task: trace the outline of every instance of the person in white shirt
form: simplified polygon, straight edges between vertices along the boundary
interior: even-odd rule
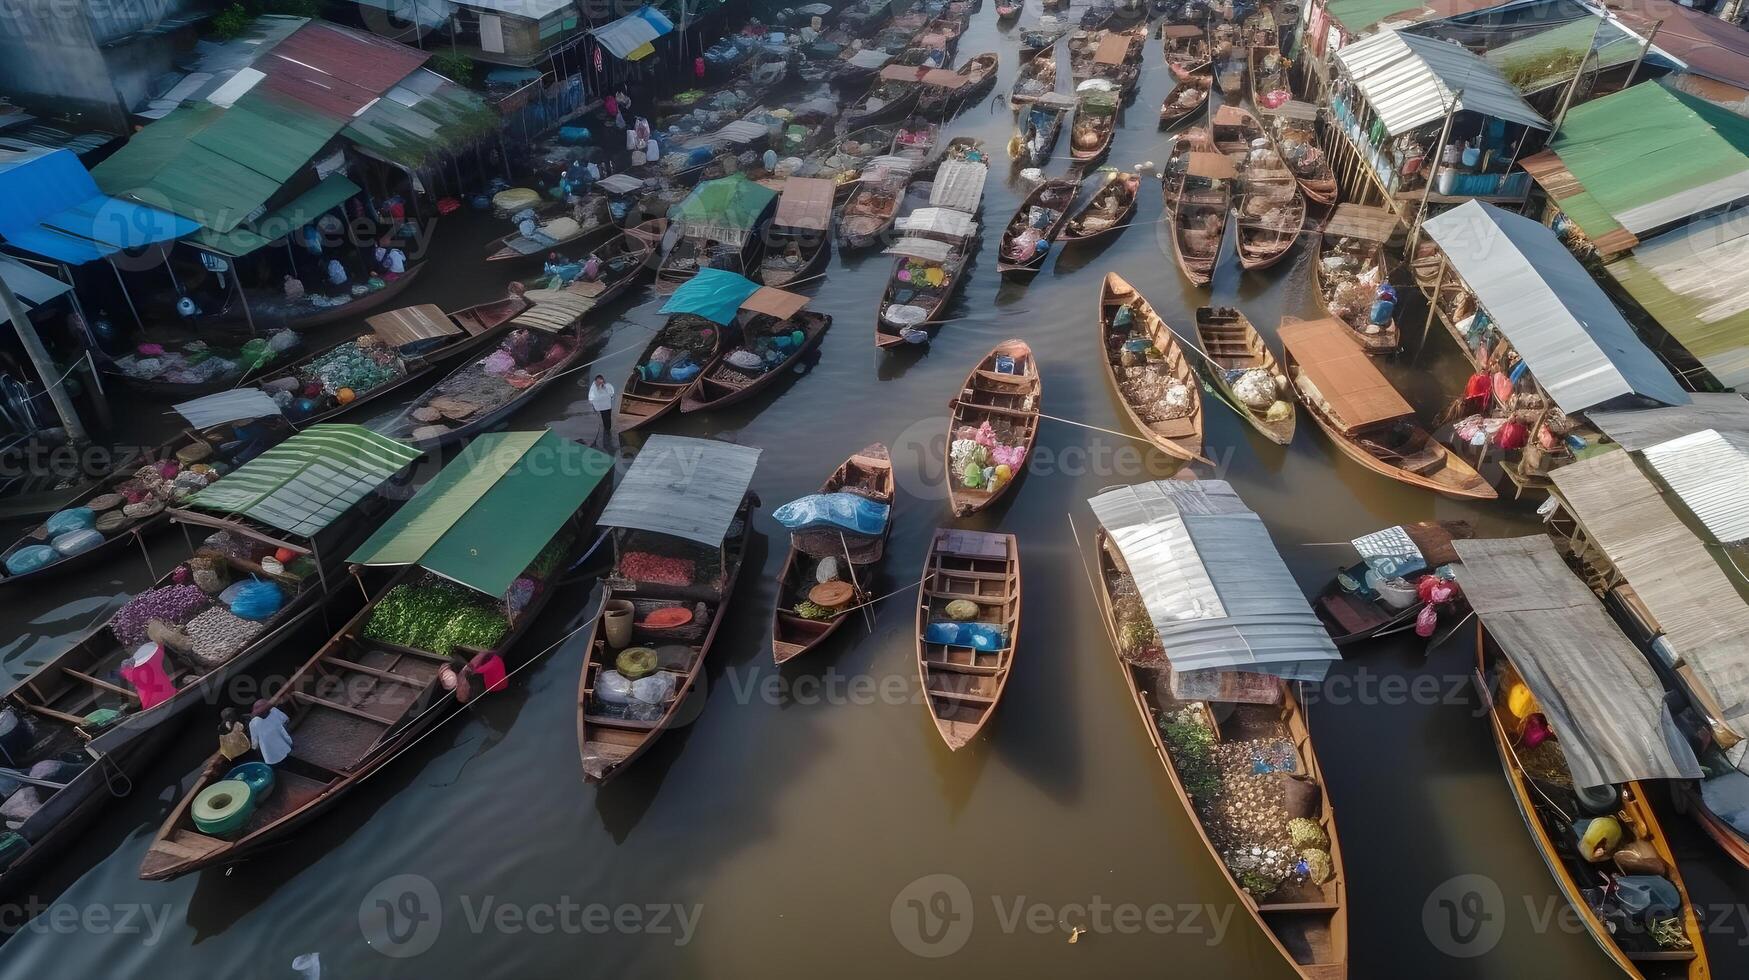
[[[344,265],[337,259],[330,259],[327,265],[327,277],[332,286],[343,286],[347,284],[348,278]]]
[[[602,375],[598,374],[594,378],[587,395],[593,408],[598,411],[601,420],[603,445],[611,439],[613,413],[616,390]]]
[[[405,255],[403,250],[398,248],[390,248],[383,260],[383,265],[386,274],[385,278],[392,280],[405,273]]]
[[[287,727],[289,717],[282,711],[264,699],[255,702],[248,727],[251,744],[261,754],[263,761],[270,765],[276,765],[285,759],[293,750],[293,741]]]

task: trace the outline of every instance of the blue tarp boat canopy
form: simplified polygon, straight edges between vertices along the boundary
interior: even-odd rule
[[[126,249],[133,249],[186,236],[199,227],[193,222],[165,211],[101,194],[91,176],[72,151],[63,149],[26,151],[0,159],[0,236],[16,248],[70,264],[85,264]]]
[[[726,270],[706,268],[678,288],[658,312],[668,314],[692,314],[725,325],[733,321],[742,305],[762,287],[740,275]]]
[[[612,55],[623,60],[636,61],[653,52],[651,42],[674,31],[674,25],[661,11],[647,5],[632,13],[591,31],[601,45]]]

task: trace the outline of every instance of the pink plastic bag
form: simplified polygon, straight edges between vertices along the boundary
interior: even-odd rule
[[[1434,633],[1438,619],[1438,615],[1433,604],[1424,605],[1417,617],[1415,632],[1419,637],[1428,638]]]

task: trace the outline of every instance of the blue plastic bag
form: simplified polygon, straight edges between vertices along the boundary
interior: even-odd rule
[[[783,504],[773,512],[773,516],[786,527],[792,530],[826,527],[837,528],[849,533],[868,536],[878,535],[886,528],[890,507],[854,493],[837,492],[828,494],[811,494]]]
[[[53,514],[45,520],[44,527],[52,538],[68,532],[94,528],[95,514],[90,508],[79,507],[63,510]]]
[[[6,571],[12,575],[20,575],[32,572],[58,559],[58,554],[51,547],[44,545],[31,545],[20,549],[6,559]]]
[[[91,529],[81,529],[58,535],[51,542],[52,548],[62,556],[68,557],[86,552],[102,545],[106,539],[101,532]]]
[[[930,643],[952,646],[967,647],[981,651],[995,651],[1001,649],[1005,644],[1003,627],[988,623],[943,621],[930,623],[926,629],[925,640]]]
[[[284,593],[276,583],[256,579],[236,584],[230,609],[231,613],[241,619],[260,622],[269,619],[279,611],[284,602]]]

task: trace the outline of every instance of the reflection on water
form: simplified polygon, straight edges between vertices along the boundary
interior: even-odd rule
[[[1170,790],[1110,656],[1068,521],[1092,530],[1084,499],[1109,485],[1163,477],[1173,469],[1130,436],[1100,360],[1096,307],[1100,277],[1113,270],[1138,286],[1169,323],[1188,331],[1198,305],[1238,305],[1272,343],[1281,313],[1309,314],[1307,239],[1275,269],[1243,274],[1228,249],[1208,290],[1190,289],[1172,262],[1158,182],[1144,179],[1134,226],[1101,243],[1058,252],[1031,283],[998,282],[996,240],[1021,195],[999,159],[983,207],[984,240],[967,284],[929,347],[877,353],[870,334],[891,259],[874,251],[834,257],[828,276],[803,288],[834,320],[814,365],[759,398],[716,414],[671,416],[658,431],[729,439],[765,450],[754,486],[765,502],[741,582],[687,725],[671,732],[604,790],[582,784],[576,747],[575,694],[584,641],[574,636],[461,721],[419,744],[284,846],[240,866],[155,884],[134,877],[148,839],[210,748],[210,717],[190,719],[182,743],[139,779],[135,793],[87,831],[87,845],[38,889],[78,908],[140,904],[164,911],[161,936],[27,928],[0,951],[13,972],[87,977],[197,970],[219,976],[286,974],[293,956],[318,951],[331,975],[949,976],[1159,975],[1282,977],[1292,975],[1241,911]],[[1310,699],[1309,712],[1346,848],[1354,977],[1600,976],[1606,965],[1587,937],[1561,929],[1555,890],[1508,798],[1485,723],[1461,686],[1469,668],[1460,642],[1428,658],[1414,640],[1357,649],[1339,669],[1349,695]],[[955,755],[944,752],[916,692],[915,592],[898,592],[823,648],[779,670],[770,664],[769,619],[784,548],[769,508],[814,489],[849,451],[878,440],[892,445],[900,490],[882,579],[891,590],[916,581],[932,528],[949,520],[941,472],[948,402],[974,361],[1006,337],[1025,338],[1040,359],[1045,412],[1095,428],[1045,421],[1033,470],[1002,507],[965,525],[1019,534],[1026,592],[1014,676],[983,738]],[[1450,502],[1378,477],[1343,458],[1312,425],[1279,448],[1210,399],[1201,476],[1228,478],[1261,516],[1306,591],[1319,589],[1347,553],[1330,544],[1400,521],[1462,518],[1483,534],[1526,533],[1537,525],[1524,505]],[[0,660],[17,677],[150,580],[141,561],[119,561],[96,577],[5,598],[12,638]],[[618,300],[596,364],[551,386],[511,421],[591,442],[599,425],[583,394],[595,372],[620,385],[663,317],[647,292]],[[506,275],[475,260],[497,225],[472,213],[445,220],[434,268],[406,299],[456,308],[498,295]],[[1439,954],[1424,914],[1459,875],[1483,875],[1501,890],[1499,943],[1472,959]],[[415,875],[438,897],[425,952],[397,959],[365,944],[360,912]],[[1465,362],[1441,332],[1425,345],[1414,312],[1403,317],[1408,350],[1385,369],[1415,405],[1432,412],[1462,385]],[[963,949],[939,960],[918,956],[907,886],[949,875],[969,898]],[[532,924],[564,904],[698,907],[698,931],[686,941],[652,928],[574,932]],[[1166,159],[1170,134],[1154,131],[1152,113],[1170,85],[1153,38],[1140,93],[1108,159],[1117,168]],[[1698,902],[1733,903],[1749,886],[1685,820],[1668,823]],[[1100,903],[1167,909],[1174,927],[1066,937]],[[961,114],[942,136],[977,135],[998,155],[1011,134],[1011,116],[982,103]],[[527,642],[550,645],[590,606],[585,581],[561,594]],[[1019,67],[987,4],[960,49],[1002,51],[1002,93]],[[1717,976],[1748,976],[1741,924],[1711,947]],[[324,639],[318,625],[263,671],[288,670]],[[1380,693],[1423,673],[1441,679],[1432,700]],[[175,533],[153,543],[153,562],[163,569],[186,548]],[[1045,906],[1039,930],[1012,910]],[[505,905],[530,915],[492,918]]]

